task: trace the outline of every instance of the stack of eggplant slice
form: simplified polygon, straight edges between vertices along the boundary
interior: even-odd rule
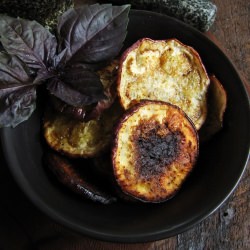
[[[94,201],[107,204],[120,200],[131,202],[159,203],[174,197],[195,166],[199,153],[199,147],[200,143],[209,139],[222,128],[224,112],[226,108],[226,93],[223,87],[215,76],[209,77],[198,53],[192,48],[175,39],[165,40],[154,40],[145,38],[136,42],[121,55],[119,61],[113,61],[107,66],[98,72],[109,100],[104,106],[79,111],[72,110],[53,100],[54,111],[46,111],[44,118],[43,129],[46,142],[53,151],[48,150],[45,162],[61,182],[75,192]],[[77,170],[81,168],[90,169],[91,175],[83,175]],[[76,114],[80,114],[81,119],[76,119]],[[102,181],[102,186],[98,184],[97,179]],[[86,168],[86,162],[91,163]]]

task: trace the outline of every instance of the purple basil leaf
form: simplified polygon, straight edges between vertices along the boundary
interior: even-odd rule
[[[125,38],[128,21],[128,13],[131,5],[113,6],[110,4],[95,4],[89,6],[85,5],[74,9],[73,8],[64,13],[59,20],[58,29],[59,34],[63,40],[62,39],[61,49],[67,48],[67,56],[66,60],[70,65],[77,62],[94,63],[114,58],[119,52],[122,47]]]
[[[54,56],[52,63],[53,67],[59,69],[59,70],[64,68],[65,66],[65,64],[67,56],[67,48],[63,50],[59,53],[60,54]]]
[[[68,82],[65,82],[59,79],[55,78],[51,79],[48,84],[47,87],[51,94],[52,94],[66,103],[75,107],[80,107],[94,103],[98,102],[101,99],[105,98],[101,86],[101,90],[99,92],[99,86],[95,82],[95,81],[88,82],[88,80],[93,80],[93,76],[91,79],[91,77],[87,78],[87,74],[86,73],[86,78],[84,78],[84,73],[73,76],[73,72],[70,79],[68,75],[67,76],[65,80]],[[78,78],[82,76],[81,80],[78,80],[81,78]]]
[[[53,95],[70,105],[77,106],[81,106],[83,102],[83,100],[87,102],[88,102],[90,98],[87,96],[83,95],[79,92],[75,90],[71,87],[60,80],[56,78],[54,78],[50,80],[47,86],[47,88],[50,92]]]
[[[41,84],[47,80],[52,78],[55,77],[56,77],[57,73],[53,70],[49,71],[51,70],[44,69],[43,68],[39,69],[36,73],[36,76],[33,82],[35,84]]]
[[[30,76],[30,69],[27,68],[26,64],[23,63],[18,57],[9,55],[5,52],[0,52],[0,90],[7,88],[9,89],[13,87],[21,86],[32,83],[32,80]]]
[[[46,29],[41,25],[35,21],[31,21],[19,18],[14,18],[4,15],[0,15],[0,41],[5,49],[9,54],[17,56],[31,68],[46,68],[55,55],[56,54],[57,44],[56,38]]]
[[[27,67],[18,57],[9,55],[5,52],[0,52],[0,127],[6,127],[10,126],[14,127],[23,121],[29,118],[36,106],[36,87],[32,81],[32,79],[29,75],[30,71]]]
[[[54,56],[52,66],[59,71],[62,71],[69,70],[72,68],[81,68],[84,70],[89,70],[96,71],[104,67],[104,64],[100,62],[92,63],[88,63],[80,62],[72,64],[66,64],[67,59],[68,49],[66,48],[59,53],[59,54]]]
[[[67,56],[67,50],[69,49],[65,49],[53,58],[53,67],[59,71],[63,71],[67,70],[68,71],[72,68],[81,68],[84,70],[96,71],[100,69],[106,65],[102,62],[90,63],[79,62],[72,64],[66,64]]]
[[[95,72],[87,70],[83,70],[82,68],[72,68],[68,71],[65,71],[64,75],[62,75],[63,81],[78,91],[86,95],[91,96],[93,100],[92,103],[96,102],[105,98],[104,91],[104,89],[101,81],[100,78]]]
[[[35,109],[36,107],[36,87],[34,86],[28,86],[23,87],[16,87],[14,91],[14,89],[8,90],[5,89],[4,91],[0,90],[0,127],[14,127],[21,123],[29,118]]]

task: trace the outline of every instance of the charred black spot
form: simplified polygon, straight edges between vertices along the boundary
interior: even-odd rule
[[[149,131],[145,134],[139,134],[135,141],[136,149],[136,156],[137,168],[138,172],[141,176],[145,178],[162,173],[163,169],[167,166],[171,164],[178,156],[180,151],[180,143],[182,139],[182,134],[179,132],[168,132],[166,135],[157,133],[158,128],[154,128]]]

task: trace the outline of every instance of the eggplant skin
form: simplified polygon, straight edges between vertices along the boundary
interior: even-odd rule
[[[117,201],[117,198],[108,193],[105,192],[96,185],[94,184],[84,176],[77,171],[77,166],[72,162],[68,159],[56,153],[51,151],[47,151],[44,157],[44,161],[47,166],[58,180],[63,185],[75,193],[76,193],[82,197],[99,203],[106,204],[110,204]]]
[[[116,129],[112,155],[113,170],[118,184],[124,193],[144,202],[148,202],[157,203],[165,201],[173,197],[181,187],[183,183],[194,167],[199,153],[199,143],[197,131],[194,125],[187,115],[178,107],[167,102],[145,100],[135,105],[127,111],[121,119]]]
[[[111,152],[109,152],[107,153],[102,155],[98,157],[93,158],[93,167],[95,172],[98,173],[104,177],[107,182],[107,186],[108,184],[110,188],[116,197],[121,201],[133,203],[138,202],[138,200],[128,195],[122,191],[120,187],[117,183],[115,179],[115,176],[113,171],[111,155],[112,155]]]
[[[199,131],[199,135],[201,143],[209,141],[211,138],[223,128],[224,114],[226,110],[227,104],[227,94],[222,84],[219,80],[215,75],[210,75],[210,85],[208,89],[207,101],[208,103],[208,111],[207,118],[205,122]]]

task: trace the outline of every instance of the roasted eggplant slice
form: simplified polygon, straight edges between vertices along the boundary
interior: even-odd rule
[[[75,120],[68,116],[63,114],[59,114],[48,110],[45,113],[43,125],[44,136],[46,141],[50,147],[56,151],[61,153],[70,157],[82,157],[84,158],[95,157],[99,155],[109,148],[112,138],[113,129],[114,125],[120,116],[121,114],[121,108],[118,102],[115,102],[109,109],[105,110],[101,116],[99,120],[91,120],[87,122],[83,122]]]
[[[183,44],[176,39],[164,40],[153,40],[145,38],[138,41],[125,51],[121,58],[118,76],[118,94],[122,106],[126,109],[143,99],[158,100],[168,102],[178,106],[188,115],[195,125],[198,130],[204,122],[206,118],[207,109],[206,96],[207,89],[209,85],[209,78],[198,53],[192,48]]]
[[[184,112],[176,106],[165,102],[157,101],[143,101],[135,105],[125,113],[121,119],[116,131],[112,155],[112,161],[115,177],[118,184],[125,193],[139,200],[146,202],[162,202],[174,196],[181,186],[186,178],[194,167],[198,154],[198,148],[199,146],[197,132],[192,122]]]
[[[52,152],[47,152],[46,156],[44,157],[44,161],[47,166],[58,180],[61,183],[66,187],[85,198],[89,199],[95,202],[98,202],[104,204],[109,204],[114,202],[118,199],[107,192],[103,191],[103,187],[100,188],[99,186],[95,184],[79,171],[79,168],[82,168],[86,166],[77,166],[77,164],[70,160],[56,153]]]
[[[216,77],[215,75],[211,75],[210,78],[210,87],[209,85],[207,100],[208,98],[208,113],[207,118],[204,124],[200,130],[199,133],[200,139],[202,142],[207,141],[212,138],[215,134],[221,130],[223,126],[223,119],[227,104],[227,95],[225,90],[223,86],[220,82]]]

